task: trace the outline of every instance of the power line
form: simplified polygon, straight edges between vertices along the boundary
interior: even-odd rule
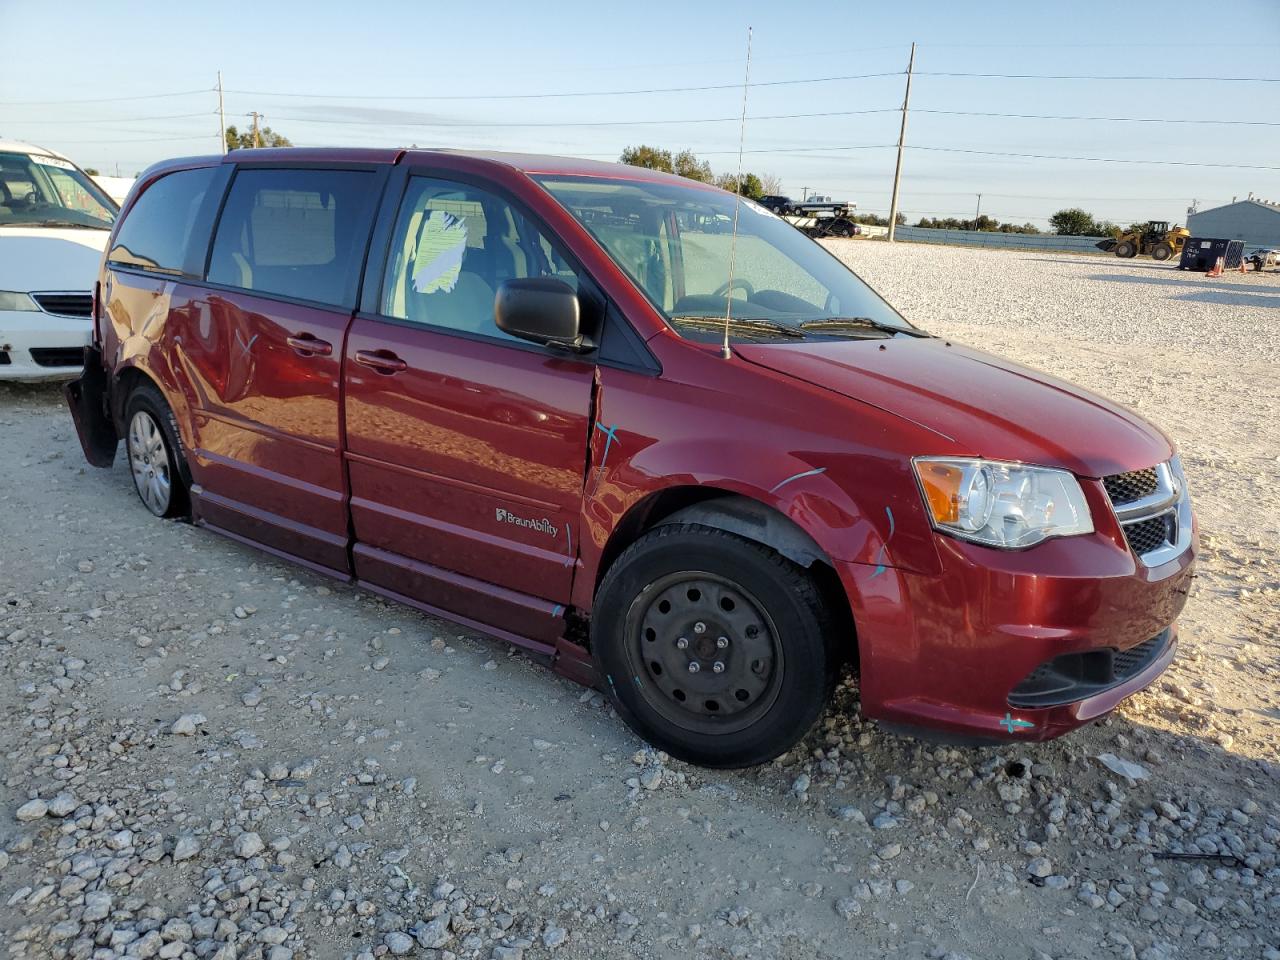
[[[1271,170],[1280,170],[1280,166],[1227,163],[1215,163],[1169,160],[1163,159],[1140,159],[1031,154],[991,151],[971,149],[914,145],[909,149],[937,152],[947,152],[1033,159],[1062,160],[1130,164],[1163,165],[1220,168]]]
[[[888,144],[849,145],[830,147],[796,148],[758,148],[743,150],[747,154],[767,154],[771,153],[804,155],[804,150],[826,150],[843,151],[888,149],[897,147],[896,143]],[[695,152],[701,156],[728,155],[737,155],[737,150],[699,150]],[[585,158],[598,158],[615,157],[616,153],[602,154],[577,154]]]
[[[1197,82],[1235,82],[1280,83],[1280,78],[1183,76],[1125,75],[1010,74],[937,71],[917,71],[918,75],[958,78],[1036,79],[1057,80],[1147,81],[1172,82],[1192,81]]]
[[[983,191],[984,196],[999,198],[1084,201],[1154,203],[1186,203],[1186,197],[1143,198],[1129,197],[1066,195],[1046,195],[1000,194]],[[913,196],[971,196],[975,191],[930,191],[912,190]]]
[[[171,92],[132,96],[82,99],[9,101],[0,101],[0,106],[58,105],[63,104],[99,103],[135,101],[206,94],[212,92],[209,88],[194,90]]]
[[[997,118],[1024,119],[1063,121],[1090,121],[1113,122],[1187,124],[1231,125],[1252,126],[1280,126],[1280,122],[1256,120],[1227,120],[1212,118],[1163,118],[1088,116],[1078,115],[1042,115],[930,109],[916,108],[913,112],[939,115],[970,116]]]
[[[573,128],[681,125],[738,122],[737,117],[711,117],[684,119],[655,119],[576,121],[463,121],[441,120],[369,120],[290,116],[278,116],[277,119],[292,122],[388,127],[497,128]],[[918,108],[912,112],[937,115],[1061,121],[1078,121],[1256,126],[1280,127],[1280,121],[1250,120],[1230,120],[1210,118],[1168,118],[1022,114],[979,111],[967,111]],[[140,117],[57,120],[33,119],[0,121],[11,123],[48,125],[135,122],[208,117],[216,110],[193,113]],[[899,106],[872,109],[761,115],[748,117],[748,121],[761,121],[828,118],[893,113],[899,112]]]
[[[411,101],[447,101],[522,100],[675,93],[741,89],[741,83],[639,89],[505,94],[428,95],[356,95],[230,90],[224,92],[238,95],[311,99],[352,100]],[[753,82],[750,87],[771,87],[834,82],[902,75],[902,70],[871,73]]]
[[[294,122],[396,127],[409,126],[472,128],[509,127],[544,127],[548,128],[659,125],[678,125],[729,122],[738,122],[742,118],[735,117],[659,120],[557,121],[473,121],[378,120],[334,119],[282,116],[277,116],[278,120]],[[873,109],[751,116],[746,119],[752,121],[810,118],[824,118],[898,112],[899,107]]]
[[[209,134],[159,137],[153,138],[99,139],[68,140],[60,138],[56,141],[60,144],[105,144],[165,142],[203,140],[217,137],[215,132]]]
[[[181,119],[211,116],[213,112],[209,111],[204,112],[156,116],[123,118],[109,117],[90,119],[53,120],[37,119],[9,120],[0,122],[47,125],[56,124],[76,124],[138,122],[158,120]]]

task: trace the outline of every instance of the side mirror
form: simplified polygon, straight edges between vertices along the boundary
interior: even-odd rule
[[[499,329],[511,335],[539,343],[574,350],[582,349],[584,339],[581,332],[581,308],[577,293],[564,281],[554,278],[509,279],[501,283],[495,296],[495,321]]]

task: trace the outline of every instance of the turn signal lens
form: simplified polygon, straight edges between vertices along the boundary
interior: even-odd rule
[[[1053,537],[1093,533],[1092,518],[1077,479],[1067,471],[996,461],[950,458],[918,458],[912,462],[935,529],[981,544],[1013,549],[1031,546]]]
[[[935,522],[940,523],[953,523],[959,518],[959,507],[958,498],[963,472],[959,466],[943,462],[917,461],[916,469],[926,500]]]

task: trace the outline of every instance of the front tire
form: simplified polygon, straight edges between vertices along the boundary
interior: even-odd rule
[[[173,414],[160,392],[151,384],[141,384],[130,394],[126,404],[125,433],[127,459],[139,498],[148,511],[160,518],[184,517],[189,515],[190,505],[181,447]]]
[[[1134,258],[1137,254],[1137,249],[1135,245],[1128,241],[1120,241],[1115,248],[1115,255],[1119,258]]]
[[[766,762],[789,750],[805,735],[826,706],[835,683],[837,659],[825,636],[831,619],[814,580],[805,570],[766,547],[727,532],[697,524],[670,524],[655,528],[626,550],[610,568],[597,595],[592,626],[592,651],[619,714],[639,736],[676,757],[707,767],[734,768]]]

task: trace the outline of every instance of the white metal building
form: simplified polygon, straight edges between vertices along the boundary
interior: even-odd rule
[[[1240,239],[1245,241],[1246,247],[1280,248],[1280,204],[1259,200],[1247,199],[1196,213],[1188,216],[1188,228],[1194,238]]]

